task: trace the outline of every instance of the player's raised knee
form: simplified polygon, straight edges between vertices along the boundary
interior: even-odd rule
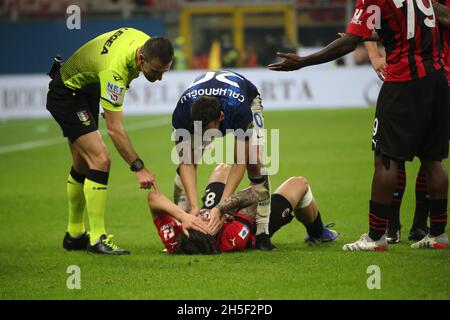
[[[305,177],[301,176],[297,176],[295,177],[291,177],[288,181],[288,182],[293,185],[291,186],[298,190],[307,190],[309,186],[308,180]]]
[[[227,164],[223,163],[221,163],[215,167],[214,172],[221,175],[224,174],[228,174],[231,168],[231,166]]]
[[[222,163],[218,165],[217,165],[214,170],[210,178],[209,182],[221,182],[225,183],[227,179],[229,173],[231,169],[231,166],[227,164]]]

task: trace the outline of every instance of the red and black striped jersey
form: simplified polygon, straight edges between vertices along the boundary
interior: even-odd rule
[[[430,0],[357,0],[354,16],[348,26],[347,33],[356,35],[365,38],[370,38],[374,29],[378,34],[386,50],[387,58],[386,76],[385,81],[390,82],[400,82],[424,77],[431,73],[435,72],[443,67],[443,62],[441,58],[442,46],[438,26]]]
[[[447,72],[448,85],[450,88],[450,29],[442,26],[440,26],[441,36],[442,41],[443,45],[443,57],[445,66],[446,74]],[[450,8],[450,0],[440,0],[441,4],[446,6],[446,7]]]

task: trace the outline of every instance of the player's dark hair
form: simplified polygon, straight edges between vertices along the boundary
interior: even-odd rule
[[[220,253],[217,244],[216,239],[210,235],[207,235],[195,230],[189,230],[189,238],[183,233],[179,239],[180,243],[174,253],[177,254],[189,254],[187,255],[196,254],[216,254]]]
[[[207,96],[202,96],[197,98],[192,105],[191,110],[191,117],[193,121],[201,121],[203,130],[208,126],[208,124],[214,121],[220,121],[221,109],[219,101],[215,97]]]
[[[159,58],[163,64],[167,64],[173,60],[174,50],[172,45],[170,41],[163,37],[153,37],[146,41],[142,48],[142,53],[147,59],[151,60],[155,58]]]

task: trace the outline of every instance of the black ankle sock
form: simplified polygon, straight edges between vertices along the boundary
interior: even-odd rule
[[[418,173],[416,180],[415,192],[416,198],[416,206],[414,216],[413,224],[411,229],[419,228],[423,229],[427,226],[427,222],[430,209],[430,205],[427,193],[428,193],[427,188],[427,181],[425,173],[422,167],[421,167]]]
[[[437,236],[445,232],[445,228],[447,223],[447,205],[448,199],[430,199],[430,235]]]
[[[395,192],[394,192],[391,206],[391,210],[388,221],[389,227],[395,229],[400,229],[400,212],[401,204],[405,189],[406,183],[406,173],[404,167],[398,169],[398,175],[397,186]]]
[[[324,228],[320,213],[319,211],[316,218],[311,224],[305,226],[307,230],[308,235],[313,238],[321,238]]]
[[[389,213],[391,205],[386,205],[370,201],[369,208],[370,206],[369,213],[369,234],[370,238],[376,241],[380,239],[385,233],[388,221]]]

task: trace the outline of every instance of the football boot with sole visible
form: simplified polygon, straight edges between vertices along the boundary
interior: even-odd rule
[[[383,235],[380,239],[376,241],[370,238],[370,236],[366,233],[361,236],[359,240],[353,243],[346,244],[343,246],[343,250],[346,251],[388,251],[388,244],[386,239],[386,235]]]
[[[423,239],[411,245],[411,248],[418,249],[426,248],[437,249],[447,249],[448,247],[448,237],[446,233],[443,233],[437,236],[431,236],[430,234],[426,235]]]

